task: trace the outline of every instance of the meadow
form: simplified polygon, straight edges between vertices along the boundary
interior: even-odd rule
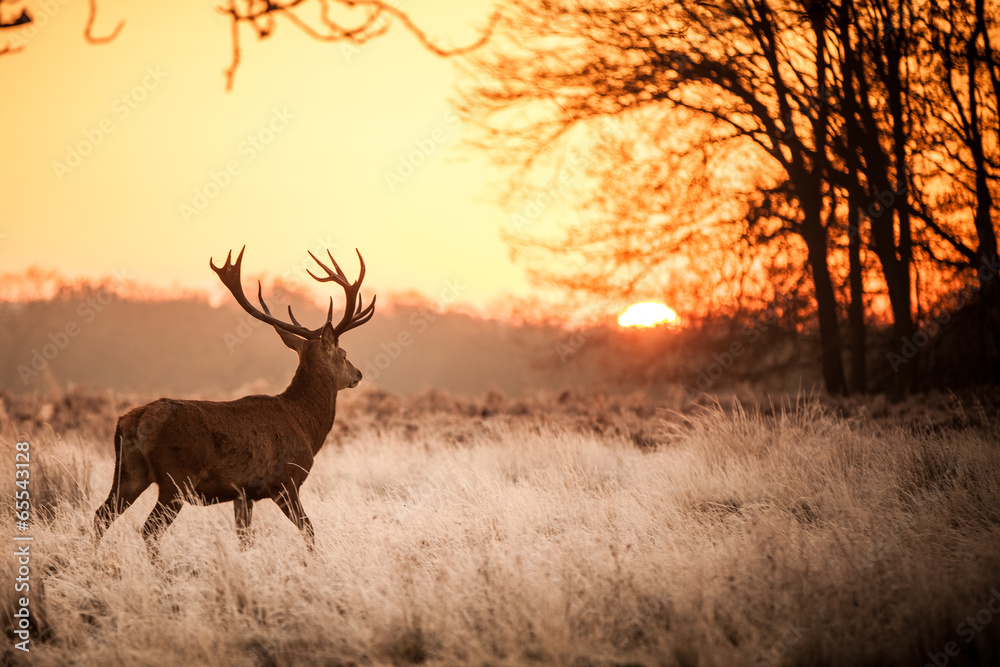
[[[681,392],[657,397],[547,394],[515,399],[494,392],[472,400],[433,392],[405,398],[367,389],[342,394],[336,424],[303,489],[303,502],[316,527],[317,549],[309,554],[299,533],[270,501],[257,504],[252,547],[239,548],[231,505],[186,508],[162,539],[159,560],[151,563],[138,532],[155,499],[151,489],[115,523],[98,548],[92,543],[92,512],[106,496],[113,470],[112,430],[117,416],[140,397],[73,392],[33,397],[1,396],[0,435],[8,472],[2,478],[3,532],[18,535],[13,516],[15,442],[31,442],[30,653],[4,643],[2,663],[16,665],[580,665],[972,665],[1000,663],[1000,400],[995,392],[925,395],[894,404],[878,396],[840,401],[812,395],[770,400],[690,400]],[[15,627],[17,561],[9,542],[3,560],[2,625],[9,640]]]

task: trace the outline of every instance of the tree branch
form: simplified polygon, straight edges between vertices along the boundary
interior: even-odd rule
[[[431,40],[424,31],[420,29],[406,13],[382,0],[332,0],[348,8],[370,8],[365,17],[355,28],[345,28],[331,19],[329,11],[330,0],[317,0],[320,6],[320,20],[324,30],[316,30],[293,11],[310,0],[289,0],[283,3],[272,0],[250,0],[244,13],[237,8],[237,0],[228,0],[228,6],[219,10],[223,13],[229,15],[232,22],[232,60],[226,71],[226,91],[231,90],[236,72],[240,63],[240,49],[238,27],[239,23],[250,23],[261,39],[268,37],[274,31],[274,16],[282,16],[309,37],[321,42],[348,41],[358,46],[386,33],[389,27],[388,23],[378,24],[387,15],[399,20],[424,48],[438,56],[447,57],[466,54],[480,47],[488,41],[499,19],[499,11],[493,14],[479,39],[468,45],[449,49],[440,46]],[[258,22],[265,18],[270,20],[264,28]]]
[[[230,17],[231,57],[229,66],[224,70],[227,91],[232,89],[236,72],[240,65],[242,56],[239,28],[241,23],[249,24],[260,39],[270,36],[275,29],[276,17],[282,17],[312,39],[326,42],[347,41],[358,45],[385,34],[389,28],[388,17],[395,18],[430,52],[443,57],[462,55],[479,48],[489,40],[500,17],[500,12],[493,13],[479,38],[470,44],[453,48],[445,48],[434,42],[406,13],[382,0],[316,0],[319,6],[319,29],[295,14],[295,10],[306,4],[310,0],[227,0],[226,5],[215,9]],[[89,0],[88,18],[84,28],[84,39],[91,44],[106,44],[116,39],[126,25],[123,18],[108,35],[100,36],[93,34],[97,16],[97,0]],[[335,2],[346,8],[360,8],[366,13],[364,18],[356,27],[343,27],[330,16],[330,2]],[[16,28],[34,22],[27,11],[23,9],[18,18],[8,22],[0,22],[0,29]],[[8,44],[0,49],[0,56],[21,51],[23,47],[13,47]]]
[[[97,10],[97,0],[89,0],[89,9],[88,20],[85,27],[84,36],[87,41],[92,44],[105,44],[115,39],[121,31],[125,24],[125,19],[121,20],[112,32],[106,36],[102,37],[95,37],[92,32],[93,26],[96,20]]]

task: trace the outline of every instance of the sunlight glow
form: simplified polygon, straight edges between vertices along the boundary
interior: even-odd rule
[[[659,302],[642,302],[631,305],[618,319],[618,325],[624,327],[651,327],[661,324],[676,325],[678,321],[678,315],[674,310]]]

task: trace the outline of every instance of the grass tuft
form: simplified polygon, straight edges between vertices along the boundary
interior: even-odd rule
[[[1000,641],[1000,592],[1000,422],[989,406],[952,401],[925,421],[868,412],[811,397],[752,407],[735,403],[666,410],[637,398],[587,400],[570,394],[513,401],[493,393],[480,402],[433,393],[408,400],[360,392],[337,416],[349,423],[321,450],[302,497],[317,530],[317,553],[309,554],[300,535],[271,502],[255,507],[253,545],[241,551],[230,506],[186,507],[162,539],[158,561],[151,563],[138,533],[156,498],[152,488],[114,524],[97,549],[91,540],[92,513],[109,488],[114,465],[110,445],[84,430],[31,432],[32,498],[41,512],[32,526],[31,605],[33,616],[31,664],[274,665],[552,664],[557,665],[923,665],[955,643],[949,665],[997,664]],[[10,634],[14,604],[9,593],[0,608],[0,625]],[[18,567],[10,556],[0,559],[0,575],[13,581]],[[4,426],[5,450],[11,461],[17,426]],[[23,655],[7,650],[4,664],[29,664]],[[7,499],[0,525],[15,531]]]

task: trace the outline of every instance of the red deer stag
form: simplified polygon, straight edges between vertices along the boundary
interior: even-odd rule
[[[258,297],[263,313],[249,302],[241,286],[242,249],[233,265],[230,252],[222,268],[210,265],[241,307],[253,317],[272,326],[286,345],[298,353],[298,366],[288,389],[276,396],[253,395],[227,402],[161,399],[132,410],[119,419],[115,434],[116,466],[110,494],[94,516],[97,542],[111,524],[152,482],[158,485],[158,499],[141,532],[154,555],[158,536],[172,523],[189,493],[209,503],[234,502],[236,527],[242,544],[248,544],[253,502],[270,497],[303,533],[310,549],[314,542],[314,530],[300,503],[299,490],[334,423],[337,392],[357,386],[363,374],[348,361],[338,339],[342,334],[369,321],[374,313],[375,297],[366,308],[358,297],[366,266],[359,252],[359,278],[351,284],[328,250],[334,271],[309,252],[326,274],[323,278],[308,272],[316,281],[337,283],[346,293],[345,315],[335,327],[332,322],[333,298],[325,325],[311,330],[301,326],[288,307],[291,324],[273,317],[263,299],[258,281]]]

